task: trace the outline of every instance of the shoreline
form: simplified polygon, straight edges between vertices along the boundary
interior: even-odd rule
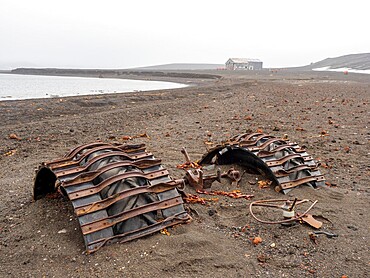
[[[178,83],[195,83],[193,84],[204,83],[200,80],[212,80],[221,78],[221,76],[197,71],[166,71],[144,70],[108,70],[90,69],[86,70],[82,69],[44,69],[21,68],[10,71],[10,74],[41,75],[50,76],[62,76],[85,77],[105,78],[145,80],[156,81],[164,81]]]
[[[5,79],[3,85],[5,89],[1,93],[0,101],[10,101],[32,99],[59,98],[79,96],[97,96],[105,94],[123,94],[133,92],[146,92],[160,90],[177,89],[195,85],[175,82],[174,80],[168,81],[147,80],[129,79],[110,77],[99,78],[91,76],[63,76],[32,74],[20,74],[16,73],[8,74],[13,76],[10,81],[7,79],[6,74],[0,74]],[[32,78],[32,76],[37,76],[37,78]],[[23,94],[18,93],[23,91]]]
[[[29,76],[34,76],[57,77],[85,78],[102,79],[116,79],[114,80],[121,79],[127,80],[148,81],[168,82],[182,84],[186,85],[183,79],[171,77],[164,77],[162,78],[154,76],[149,76],[149,77],[137,75],[116,75],[118,76],[113,75],[97,76],[99,75],[89,74],[86,75],[82,74],[73,74],[75,73],[67,74],[55,74],[33,73],[24,73],[4,72],[0,72],[0,74],[8,75]],[[190,80],[186,82],[189,82],[196,83],[193,79],[187,78]]]
[[[3,74],[44,76],[67,77],[119,79],[143,81],[151,81],[168,82],[182,84],[190,87],[209,86],[213,84],[234,82],[238,80],[243,83],[246,80],[253,80],[281,82],[288,82],[302,80],[312,81],[313,80],[325,82],[368,82],[370,83],[370,75],[355,73],[350,73],[349,77],[340,72],[328,71],[324,72],[318,71],[307,71],[301,70],[297,71],[289,68],[275,69],[271,71],[264,69],[260,71],[232,71],[210,70],[182,70],[184,71],[168,70],[157,71],[151,70],[142,70],[138,71],[132,70],[112,70],[86,69],[52,69],[44,68],[40,69],[24,68],[20,68]],[[20,101],[13,99],[2,99],[1,102],[12,101]],[[128,94],[131,92],[113,93],[114,94]],[[74,96],[66,96],[67,98],[72,97],[79,97],[79,95]],[[156,92],[157,90],[144,91],[147,92]],[[88,95],[91,96],[98,96],[101,94]],[[165,89],[168,90],[175,90],[173,89]],[[109,92],[107,95],[111,95]]]

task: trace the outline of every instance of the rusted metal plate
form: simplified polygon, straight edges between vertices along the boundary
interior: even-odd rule
[[[275,183],[277,190],[286,193],[300,185],[307,185],[315,188],[325,185],[325,179],[317,168],[317,164],[314,160],[312,156],[308,155],[307,152],[296,144],[280,138],[276,138],[270,135],[260,133],[256,133],[236,135],[224,143],[213,148],[206,153],[199,162],[200,165],[211,164],[238,164],[257,173],[262,173]]]
[[[167,170],[163,168],[160,160],[155,158],[151,153],[146,152],[144,145],[115,145],[99,142],[78,146],[66,154],[63,158],[42,164],[36,175],[34,187],[34,198],[38,199],[46,194],[58,191],[68,197],[71,201],[79,222],[88,254],[94,252],[104,245],[110,243],[130,240],[144,236],[176,224],[189,222],[190,218],[184,208],[182,198],[177,188],[182,182],[171,179]]]

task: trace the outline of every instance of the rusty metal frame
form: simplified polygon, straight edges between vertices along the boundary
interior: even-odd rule
[[[42,164],[36,174],[34,186],[34,199],[38,199],[50,193],[59,192],[66,196],[71,202],[80,225],[86,248],[86,253],[93,253],[106,244],[116,242],[123,242],[141,237],[170,226],[188,222],[190,217],[184,208],[182,198],[177,188],[183,185],[183,180],[175,180],[170,177],[168,172],[161,164],[161,160],[155,158],[152,154],[147,152],[144,145],[114,145],[101,142],[95,142],[77,147],[66,154],[63,158],[48,162]]]
[[[255,133],[249,134],[245,133],[233,137],[222,144],[216,146],[209,150],[201,159],[198,164],[203,165],[215,163],[216,164],[239,164],[255,173],[263,174],[275,184],[275,189],[284,193],[288,193],[291,189],[304,184],[315,188],[325,185],[325,178],[317,168],[318,164],[314,161],[312,156],[308,155],[306,151],[298,146],[298,144],[294,143],[262,133]]]

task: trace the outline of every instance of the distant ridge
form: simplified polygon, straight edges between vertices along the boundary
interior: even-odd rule
[[[171,63],[173,64],[168,64],[158,65],[143,67],[134,68],[132,69],[149,70],[213,70],[223,68],[226,66],[223,64],[211,64],[191,63]]]
[[[156,70],[134,69],[120,69],[122,70],[113,69],[109,70],[105,69],[73,69],[51,68],[17,68],[9,72],[13,74],[37,75],[60,76],[71,76],[88,77],[111,78],[127,78],[132,79],[136,77],[148,79],[147,78],[152,78],[154,77],[162,79],[175,78],[208,79],[217,79],[222,77],[215,74],[211,74],[206,72],[202,73],[196,71],[192,72],[190,71],[184,72],[173,70],[175,71],[167,70]]]
[[[331,58],[327,58],[321,61],[302,67],[300,68],[306,70],[311,70],[321,68],[336,69],[347,68],[357,70],[370,70],[370,53],[362,53],[358,54],[352,54]]]

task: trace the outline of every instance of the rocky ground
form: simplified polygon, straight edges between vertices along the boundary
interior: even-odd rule
[[[324,73],[264,72],[256,73],[215,71],[209,74],[219,75],[219,79],[182,78],[180,73],[171,80],[198,84],[182,89],[95,96],[0,102],[0,197],[0,277],[144,277],[293,277],[370,277],[369,231],[370,227],[369,207],[369,136],[370,76],[338,73]],[[85,255],[83,241],[76,218],[68,201],[61,198],[32,201],[32,189],[35,170],[41,162],[58,158],[77,145],[98,140],[123,143],[125,137],[146,133],[151,138],[135,138],[130,143],[145,143],[148,149],[161,159],[173,177],[180,178],[185,174],[175,166],[185,161],[179,149],[185,146],[193,160],[199,159],[206,150],[205,141],[217,142],[243,132],[261,130],[275,136],[285,136],[305,147],[310,155],[322,163],[321,172],[325,174],[328,187],[317,190],[304,186],[293,190],[286,196],[269,188],[259,188],[257,181],[264,177],[244,174],[239,188],[234,188],[227,183],[215,184],[213,188],[228,191],[239,189],[244,193],[254,195],[253,200],[276,198],[305,198],[319,201],[312,211],[323,223],[323,230],[339,234],[335,239],[320,235],[313,242],[308,235],[314,229],[301,223],[291,227],[264,224],[254,221],[247,208],[251,201],[220,196],[218,201],[209,201],[207,205],[193,204],[186,205],[193,218],[192,223],[168,229],[170,236],[159,233],[127,243],[107,246],[92,255]],[[266,211],[258,210],[259,217],[281,217]],[[251,240],[259,236],[263,241],[256,245]],[[196,193],[190,188],[185,188],[186,193]]]

